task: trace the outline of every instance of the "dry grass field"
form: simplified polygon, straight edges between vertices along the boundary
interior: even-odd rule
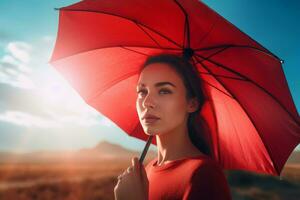
[[[81,199],[90,200],[113,199],[113,188],[117,181],[116,180],[117,175],[123,171],[130,163],[126,161],[103,161],[103,162],[83,164],[84,163],[63,163],[57,164],[53,163],[33,164],[4,164],[0,165],[0,200],[26,200],[37,199],[46,200],[50,199],[63,200],[77,200]]]
[[[77,162],[69,163],[61,163],[17,164],[0,164],[0,199],[3,200],[86,200],[108,200],[113,199],[113,188],[117,181],[116,176],[129,166],[130,161],[111,161],[107,160],[102,162],[86,163]],[[226,175],[231,188],[233,199],[238,200],[296,200],[300,199],[300,165],[291,165],[284,168],[281,177],[275,177],[237,171],[226,171]],[[144,162],[147,163],[149,159]]]

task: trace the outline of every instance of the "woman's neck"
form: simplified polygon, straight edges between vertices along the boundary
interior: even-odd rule
[[[158,150],[158,158],[157,165],[160,165],[168,163],[168,161],[171,161],[179,159],[185,157],[201,155],[205,155],[193,145],[189,137],[187,127],[179,127],[175,130],[170,131],[172,132],[161,134],[163,135],[156,135],[156,138]]]

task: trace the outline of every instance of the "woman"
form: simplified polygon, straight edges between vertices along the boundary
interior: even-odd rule
[[[209,156],[210,152],[203,133],[205,126],[199,126],[199,121],[196,125],[196,119],[205,101],[205,96],[202,90],[201,81],[195,68],[187,59],[174,55],[163,54],[150,57],[146,60],[141,70],[137,86],[137,93],[136,108],[138,113],[139,119],[145,133],[149,135],[155,135],[157,143],[158,153],[157,158],[149,162],[146,167],[140,165],[136,157],[132,159],[132,165],[122,174],[118,178],[118,182],[114,189],[115,195],[115,199],[120,200],[126,199],[143,200],[147,199],[152,200],[173,200],[178,199],[191,200],[195,199],[224,200],[231,199],[230,192],[226,179],[222,170],[218,163]]]

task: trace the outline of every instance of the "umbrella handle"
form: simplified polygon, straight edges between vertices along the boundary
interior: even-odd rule
[[[143,162],[149,147],[152,141],[153,135],[150,135],[145,146],[141,155],[139,159],[140,164],[144,163]]]

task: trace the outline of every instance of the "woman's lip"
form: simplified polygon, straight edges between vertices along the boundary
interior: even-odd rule
[[[149,119],[161,119],[157,117],[147,117],[143,119],[146,119],[144,120]]]
[[[146,123],[153,123],[159,120],[159,118],[145,118],[144,121]]]
[[[142,120],[149,119],[159,119],[159,117],[153,115],[147,114],[143,116],[142,119]]]

